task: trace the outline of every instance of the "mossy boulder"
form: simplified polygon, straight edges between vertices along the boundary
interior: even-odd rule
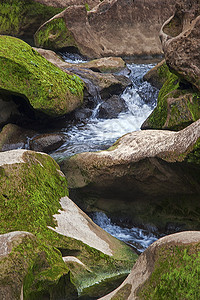
[[[53,294],[52,299],[56,299],[57,286],[63,292],[68,283],[72,288],[73,286],[71,299],[77,295],[77,290],[79,294],[87,287],[91,286],[97,281],[105,279],[119,274],[128,273],[135,260],[136,256],[128,246],[111,236],[96,225],[67,197],[68,193],[67,182],[59,167],[51,157],[45,154],[20,149],[0,153],[0,184],[1,188],[0,201],[1,234],[5,234],[11,231],[26,231],[35,235],[36,242],[36,246],[31,246],[34,253],[30,253],[30,259],[33,259],[31,266],[26,273],[25,279],[21,281],[20,289],[23,282],[25,299],[39,299],[39,292]],[[44,252],[42,257],[38,254],[40,250]],[[11,289],[13,289],[13,283],[11,283]]]
[[[200,119],[186,128],[178,132],[157,130],[147,130],[130,133],[122,137],[111,147],[105,151],[81,153],[63,160],[60,167],[68,179],[69,187],[76,190],[76,197],[80,198],[80,204],[86,203],[90,210],[100,209],[105,211],[113,217],[121,216],[132,221],[133,224],[151,224],[164,232],[168,231],[171,222],[174,228],[186,228],[195,230],[200,228],[199,216],[200,208],[199,203],[200,179],[199,156]]]
[[[168,68],[166,64],[165,60],[163,60],[160,62],[146,73],[143,78],[144,80],[149,82],[152,85],[159,89],[161,88],[167,79],[168,77]]]
[[[47,4],[49,3],[39,3],[39,1],[31,0],[5,0],[0,2],[0,34],[12,35],[17,37],[21,37],[32,38],[37,29],[46,21],[51,18],[55,15],[63,10],[62,6],[54,7]]]
[[[41,242],[31,233],[20,231],[15,231],[0,235],[0,240],[1,244],[0,249],[0,289],[1,299],[11,300],[26,299],[45,299],[45,297],[52,299],[61,299],[65,298],[76,299],[78,295],[76,288],[70,279],[70,272],[63,260],[60,252],[54,248]]]
[[[150,115],[141,126],[142,129],[159,129],[180,130],[184,128],[193,122],[200,118],[200,92],[197,90],[189,83],[173,73],[171,73],[169,69],[165,62],[158,70],[158,77],[160,73],[164,79],[165,77],[166,79],[159,93],[156,107]]]
[[[155,242],[141,255],[131,271],[131,273],[119,288],[102,298],[102,300],[116,300],[121,299],[125,300],[140,299],[144,300],[151,299],[199,299],[200,295],[199,282],[200,269],[199,271],[200,255],[200,231],[190,231],[188,232],[182,232],[164,237]]]
[[[18,39],[7,36],[0,36],[0,85],[1,93],[13,94],[18,95],[25,99],[34,110],[41,112],[51,117],[58,117],[70,112],[79,106],[80,106],[83,100],[83,82],[75,75],[69,75],[53,65],[40,55],[26,43]]]

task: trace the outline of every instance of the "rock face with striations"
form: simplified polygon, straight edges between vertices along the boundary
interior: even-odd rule
[[[92,152],[77,154],[69,159],[65,159],[61,165],[61,168],[67,177],[70,187],[76,189],[87,199],[104,194],[105,199],[113,196],[116,200],[120,198],[131,203],[128,213],[132,219],[140,223],[151,223],[163,229],[170,220],[184,224],[192,228],[199,228],[200,224],[195,216],[195,212],[200,205],[194,199],[199,196],[200,186],[199,150],[200,128],[200,119],[183,130],[178,132],[155,130],[140,131],[127,134],[119,139],[113,146],[106,151]],[[191,213],[191,221],[185,217],[182,211],[182,207],[186,207],[186,216]],[[190,209],[190,205],[186,198],[193,198],[194,207]],[[101,208],[106,210],[109,205],[108,201]],[[116,206],[112,209],[116,212]]]
[[[191,1],[189,0],[187,1],[179,1],[176,7],[176,11],[173,17],[166,21],[162,27],[160,34],[161,39],[167,65],[169,66],[171,70],[194,86],[200,91],[200,59],[199,55],[200,35],[200,4],[199,0],[195,0]]]
[[[200,36],[200,4],[198,0],[192,1],[180,1],[177,3],[175,13],[163,25],[160,34],[161,41],[165,56],[167,67],[165,64],[157,68],[158,74],[165,74],[166,80],[159,93],[157,106],[155,109],[142,126],[142,129],[166,129],[179,130],[200,118],[200,58],[199,54]],[[154,76],[155,78],[160,76]]]
[[[163,23],[173,12],[175,1],[171,0],[165,1],[158,1],[160,0],[142,2],[138,0],[137,1],[121,0],[105,0],[88,12],[84,6],[79,5],[75,6],[71,6],[42,25],[35,34],[35,41],[37,46],[52,49],[58,49],[61,47],[76,47],[83,54],[89,57],[113,56],[152,55],[161,53],[161,48],[158,36],[160,28]]]
[[[200,297],[199,284],[199,272],[198,268],[199,264],[200,244],[200,231],[190,231],[178,233],[164,237],[155,242],[142,254],[140,256],[126,280],[115,291],[98,300],[117,300],[119,299],[128,300],[168,299],[197,299]]]

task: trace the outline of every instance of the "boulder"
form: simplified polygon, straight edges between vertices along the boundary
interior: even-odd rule
[[[86,7],[82,5],[75,5],[67,8],[42,25],[35,34],[35,44],[39,47],[55,49],[62,47],[76,47],[80,53],[89,57],[116,56],[151,55],[162,53],[158,35],[160,28],[163,23],[173,12],[175,1],[171,0],[165,1],[161,1],[157,0],[153,2],[149,0],[144,3],[140,1],[114,0],[106,0],[101,2],[91,10],[87,11]]]
[[[156,65],[156,66],[151,69],[144,75],[143,79],[148,82],[153,86],[159,89],[161,89],[161,88],[167,79],[167,68],[165,60],[163,60]]]
[[[155,78],[161,78],[166,79],[159,93],[156,107],[150,115],[144,122],[141,127],[141,129],[161,129],[176,130],[180,130],[184,128],[193,122],[200,118],[200,105],[199,107],[200,92],[194,89],[191,84],[186,81],[184,81],[178,76],[170,72],[170,71],[165,62],[162,66],[158,67],[157,72],[158,76],[153,76],[154,79],[149,79],[150,81],[158,79]],[[156,72],[155,68],[152,72]],[[148,76],[151,74],[147,74],[147,78]]]
[[[162,238],[153,243],[145,252],[141,254],[133,268],[130,275],[126,279],[117,289],[99,300],[114,300],[121,299],[125,300],[144,299],[197,299],[200,297],[198,271],[200,249],[199,245],[200,239],[200,231],[188,231],[174,234]]]
[[[67,3],[66,0],[36,0],[34,1],[45,5],[56,7],[63,7],[63,8],[67,6],[76,5],[83,5],[87,4],[86,6],[86,8],[88,4],[88,8],[92,8],[97,5],[100,1],[101,0],[71,0],[67,0]]]
[[[6,151],[15,149],[20,148],[25,148],[25,146],[27,143],[27,138],[35,134],[34,132],[30,130],[26,130],[16,125],[12,124],[8,124],[4,126],[0,133],[0,151]]]
[[[0,36],[0,77],[1,79],[0,84],[1,92],[7,95],[13,95],[20,96],[20,99],[16,98],[19,102],[24,100],[24,107],[26,102],[35,112],[40,112],[51,117],[58,117],[70,112],[79,106],[80,106],[83,100],[83,82],[75,75],[69,75],[53,65],[40,55],[26,43],[16,38],[5,36]]]
[[[48,153],[53,151],[60,147],[65,141],[65,136],[62,134],[40,134],[42,135],[38,135],[32,138],[29,143],[30,150],[38,151]]]
[[[85,63],[79,64],[79,67],[88,68],[94,71],[99,72],[105,73],[106,72],[112,72],[112,73],[121,71],[122,70],[126,67],[126,63],[125,62],[122,58],[118,57],[103,57],[105,58],[96,59]]]
[[[73,64],[65,62],[58,57],[54,51],[35,48],[39,53],[56,66],[65,72],[69,74],[73,73],[78,75],[84,82],[87,89],[88,94],[94,97],[96,97],[100,95],[102,99],[107,99],[114,94],[114,95],[122,93],[125,88],[129,85],[131,85],[131,80],[124,75],[110,74],[101,73],[92,71],[93,70],[100,71],[108,71],[108,69],[114,71],[121,70],[122,66],[125,67],[125,63],[122,59],[118,58],[109,58],[97,59],[87,63],[77,64]]]
[[[99,108],[98,113],[98,117],[104,119],[108,119],[106,118],[112,119],[110,118],[115,118],[122,112],[126,111],[127,109],[126,105],[124,101],[120,96],[115,95],[110,98],[102,103]]]
[[[19,274],[20,285],[16,291],[20,291],[23,284],[25,299],[43,299],[44,295],[50,295],[51,299],[77,299],[77,290],[79,294],[87,287],[92,286],[96,281],[105,279],[119,274],[128,272],[135,260],[136,256],[128,246],[111,236],[93,223],[91,219],[80,210],[68,197],[68,191],[66,179],[56,163],[51,157],[46,154],[37,152],[19,149],[0,153],[0,183],[1,187],[0,202],[1,234],[3,235],[11,231],[26,231],[35,236],[36,242],[36,246],[28,243],[29,251],[24,250],[20,252],[20,256],[19,265],[25,264],[23,275]],[[6,273],[7,285],[13,291],[15,284],[13,272]],[[10,266],[6,260],[4,269],[9,270]],[[23,253],[26,253],[27,257],[23,259]],[[31,258],[31,264],[25,262]]]
[[[129,133],[119,139],[112,147],[105,151],[81,153],[64,160],[61,164],[61,168],[68,179],[69,187],[76,190],[77,197],[80,196],[83,202],[89,203],[91,200],[92,206],[117,215],[124,214],[137,224],[153,224],[161,230],[165,231],[169,223],[178,224],[185,228],[199,229],[200,224],[195,215],[199,210],[198,197],[200,189],[199,180],[200,176],[199,159],[200,120],[198,120],[186,128],[178,132],[156,130],[149,130]],[[128,205],[128,209],[123,205],[126,203],[133,203]]]
[[[96,59],[86,62],[73,64],[73,63],[64,62],[54,51],[35,47],[34,49],[44,57],[51,62],[57,66],[61,68],[63,67],[67,68],[74,67],[86,69],[90,69],[96,72],[100,72],[104,73],[108,72],[109,73],[119,72],[124,69],[126,68],[126,64],[124,60],[120,57],[107,57]]]

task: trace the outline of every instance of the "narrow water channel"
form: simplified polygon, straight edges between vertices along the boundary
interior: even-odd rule
[[[101,99],[94,99],[95,105],[92,115],[88,119],[78,123],[75,125],[68,125],[61,130],[66,136],[66,142],[61,147],[50,155],[57,160],[82,152],[91,151],[96,151],[106,149],[112,145],[119,137],[129,132],[140,130],[140,127],[144,121],[155,107],[158,94],[158,90],[153,87],[148,83],[143,80],[143,76],[156,64],[143,62],[144,63],[128,63],[127,66],[130,72],[127,76],[131,79],[132,85],[123,92],[122,97],[127,108],[125,112],[120,113],[117,118],[107,119],[102,119],[98,117],[98,111],[102,103]],[[144,251],[147,247],[157,239],[157,236],[147,230],[135,227],[130,228],[122,227],[111,222],[111,220],[102,212],[97,212],[91,215],[94,222],[112,235],[132,246],[140,253]],[[65,53],[64,52],[63,57],[67,62],[74,63],[80,63],[85,61],[78,56]]]

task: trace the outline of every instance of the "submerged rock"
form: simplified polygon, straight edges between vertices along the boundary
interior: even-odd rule
[[[36,244],[29,243],[26,251],[26,244],[20,255],[19,265],[24,265],[23,274],[20,273],[15,282],[13,272],[6,272],[7,285],[10,290],[14,290],[14,286],[19,278],[20,284],[16,290],[21,291],[22,284],[25,299],[42,299],[46,295],[56,300],[65,298],[70,299],[77,299],[77,291],[81,292],[86,287],[93,285],[96,281],[103,280],[108,277],[114,276],[120,272],[126,274],[135,260],[136,256],[126,245],[111,236],[96,225],[67,197],[68,193],[67,183],[66,179],[56,163],[51,157],[45,154],[20,149],[0,153],[0,171],[1,175],[0,179],[1,191],[0,197],[1,207],[0,213],[1,223],[1,235],[5,234],[11,231],[27,231],[31,233]],[[4,264],[6,270],[12,270],[12,265],[6,260]],[[24,250],[27,256],[23,257]]]
[[[197,299],[200,297],[199,286],[199,269],[198,271],[200,249],[199,245],[200,241],[200,231],[189,231],[174,234],[162,238],[155,242],[142,254],[140,256],[133,268],[130,275],[126,279],[117,289],[99,300],[120,299],[126,300],[143,299],[173,299],[174,297],[178,299],[191,298]],[[186,281],[188,285],[184,285]]]
[[[27,142],[27,137],[35,134],[35,132],[28,130],[26,130],[16,125],[12,124],[8,124],[4,126],[0,133],[0,151],[6,151],[15,149],[20,148],[25,148],[25,146]]]
[[[91,199],[93,208],[96,204],[99,209],[120,214],[126,211],[127,218],[131,218],[133,222],[141,224],[152,224],[163,230],[169,222],[181,224],[187,227],[196,229],[200,227],[200,223],[194,214],[199,210],[198,197],[200,189],[199,180],[200,176],[199,155],[200,121],[199,120],[194,123],[183,130],[178,132],[151,130],[135,132],[127,134],[121,138],[111,147],[107,151],[91,152],[81,153],[64,160],[61,164],[61,168],[68,179],[69,187],[75,189],[86,201]],[[127,210],[124,206],[125,200],[131,204]],[[106,199],[101,208],[100,199]],[[109,204],[109,198],[113,198],[112,204]],[[184,214],[181,207],[185,207]],[[116,199],[117,206],[114,204]]]
[[[145,3],[138,1],[112,0],[114,1],[105,0],[88,12],[85,5],[77,5],[71,6],[42,25],[35,34],[35,42],[37,46],[45,48],[58,49],[61,47],[77,47],[80,53],[89,57],[116,56],[150,55],[161,54],[161,49],[158,34],[161,26],[166,19],[172,14],[175,5],[175,1],[171,0],[163,2],[158,0],[154,1],[146,1]],[[148,36],[146,33],[148,27]]]
[[[62,134],[42,134],[36,136],[30,140],[30,149],[35,151],[39,151],[43,152],[48,153],[55,150],[61,146],[65,141],[65,136]]]
[[[29,105],[37,112],[41,112],[51,117],[58,117],[70,112],[79,106],[80,106],[83,100],[83,82],[75,75],[68,75],[50,63],[27,44],[20,40],[12,37],[4,36],[0,36],[0,52],[1,56],[0,61],[0,75],[1,79],[0,84],[1,91],[13,95],[18,95],[25,99]]]

